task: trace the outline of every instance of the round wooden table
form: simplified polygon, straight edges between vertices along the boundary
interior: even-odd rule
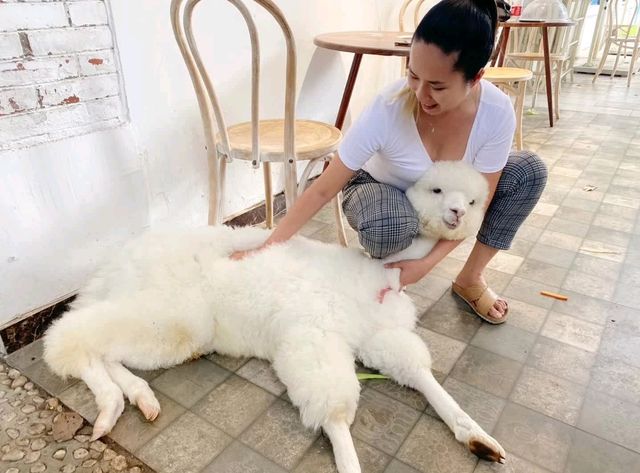
[[[570,19],[568,20],[523,21],[517,20],[511,20],[504,22],[499,22],[499,26],[502,28],[498,42],[498,49],[497,54],[492,61],[492,66],[496,65],[496,61],[498,68],[502,66],[504,62],[509,35],[511,28],[541,28],[542,32],[543,54],[546,86],[546,90],[550,127],[553,127],[553,104],[551,78],[551,70],[549,44],[548,32],[548,28],[559,27],[569,27],[575,25],[575,21]]]
[[[341,101],[335,124],[337,128],[342,129],[344,121],[363,55],[368,54],[374,55],[408,57],[410,48],[408,44],[399,46],[395,43],[401,41],[406,42],[410,41],[412,34],[407,32],[387,31],[352,31],[346,32],[325,33],[314,37],[314,44],[319,47],[332,50],[354,53],[350,70]]]

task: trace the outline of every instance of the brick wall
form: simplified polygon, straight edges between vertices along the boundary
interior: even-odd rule
[[[0,150],[23,147],[115,126],[123,122],[125,114],[124,100],[121,96],[112,32],[109,26],[106,6],[103,0],[0,0]]]

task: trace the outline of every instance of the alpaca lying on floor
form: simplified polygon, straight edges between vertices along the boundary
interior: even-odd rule
[[[391,282],[397,286],[397,270],[387,271],[380,260],[372,260],[359,251],[297,237],[236,262],[227,258],[233,251],[258,247],[270,232],[254,228],[231,229],[222,225],[166,234],[148,233],[131,242],[92,279],[73,304],[73,308],[52,326],[46,334],[44,358],[55,374],[81,378],[94,394],[99,411],[94,427],[94,440],[110,432],[124,408],[123,393],[151,421],[159,415],[160,406],[148,384],[125,368],[150,369],[173,366],[204,353],[214,352],[235,357],[257,357],[271,361],[293,404],[299,408],[303,424],[310,428],[322,427],[331,440],[339,473],[361,472],[349,429],[356,411],[360,388],[354,369],[355,358],[404,384],[421,392],[460,441],[481,458],[503,462],[505,453],[501,446],[457,405],[430,373],[431,359],[425,343],[413,331],[416,321],[415,306],[404,292],[390,291],[380,304],[376,295]],[[458,238],[476,233],[481,220],[488,189],[483,177],[463,163],[439,163],[407,193],[421,217],[422,229],[430,238],[420,238],[400,257],[424,255],[434,242],[433,237]]]

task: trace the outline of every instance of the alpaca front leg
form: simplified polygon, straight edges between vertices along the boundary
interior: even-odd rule
[[[431,359],[427,347],[417,334],[403,329],[381,331],[370,338],[360,351],[360,357],[365,365],[376,368],[395,379],[398,383],[415,389],[423,394],[441,418],[450,428],[458,441],[466,445],[472,453],[485,460],[504,463],[505,452],[498,442],[486,433],[456,402],[431,374]]]
[[[349,346],[337,335],[314,330],[299,329],[288,332],[274,357],[273,366],[278,376],[287,388],[291,401],[300,411],[303,424],[309,428],[322,427],[331,441],[337,468],[339,473],[360,473],[361,471],[349,429],[355,415],[360,388],[354,367],[354,357]]]
[[[409,247],[394,254],[390,255],[383,260],[384,264],[407,260],[420,259],[429,253],[437,241],[435,240],[419,236],[414,239]],[[395,291],[399,291],[403,289],[400,285],[400,270],[396,268],[386,270],[387,285]]]
[[[427,255],[431,250],[437,241],[433,239],[420,236],[417,236],[412,242],[410,246],[405,249],[384,258],[384,263],[389,263],[404,260],[419,259]]]

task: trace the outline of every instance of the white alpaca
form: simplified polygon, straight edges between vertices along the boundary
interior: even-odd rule
[[[277,374],[287,388],[290,399],[299,408],[303,424],[310,428],[322,427],[332,442],[339,473],[361,472],[349,429],[356,411],[360,388],[354,369],[355,358],[404,384],[421,392],[460,441],[481,458],[503,462],[505,453],[501,446],[458,406],[431,374],[431,359],[425,343],[413,331],[416,318],[414,303],[403,292],[389,292],[381,303],[376,299],[379,291],[397,278],[397,273],[384,269],[383,262],[366,257],[363,252],[297,237],[236,262],[227,258],[232,251],[258,247],[270,232],[253,228],[230,229],[224,225],[164,234],[148,233],[130,243],[92,279],[73,304],[73,308],[51,327],[45,337],[44,359],[57,375],[80,377],[94,393],[99,413],[94,425],[93,439],[109,433],[124,408],[123,393],[152,421],[160,413],[160,406],[148,384],[125,368],[152,369],[176,365],[204,353],[215,352],[231,356],[257,357],[271,361]],[[481,220],[488,189],[483,177],[462,163],[439,163],[407,193],[419,213],[424,233],[438,237],[459,238],[475,233]],[[434,241],[421,240],[409,251],[424,250]]]

